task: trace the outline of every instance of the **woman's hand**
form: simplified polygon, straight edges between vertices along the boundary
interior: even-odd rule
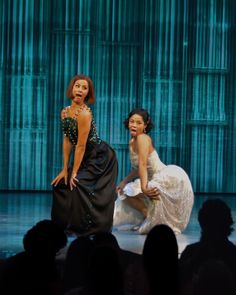
[[[70,188],[72,192],[73,188],[77,186],[76,184],[79,182],[77,178],[76,179],[77,174],[76,173],[72,173],[70,180]]]
[[[142,192],[148,197],[151,199],[154,199],[159,200],[160,198],[160,193],[158,189],[156,188],[142,188]]]
[[[57,186],[58,182],[59,183],[63,178],[66,185],[67,185],[68,178],[68,174],[67,169],[63,169],[56,177],[56,179],[55,177],[51,183],[51,185]]]
[[[122,181],[118,184],[116,188],[116,192],[120,193],[121,194],[125,193],[123,191],[123,190],[126,184],[126,183],[124,180]]]

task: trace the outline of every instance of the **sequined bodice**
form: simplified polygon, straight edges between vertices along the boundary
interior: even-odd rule
[[[151,179],[154,174],[157,173],[165,167],[167,166],[162,162],[161,161],[155,149],[153,152],[149,154],[147,164],[148,178]],[[130,149],[130,157],[132,166],[134,169],[138,169],[138,162],[139,158],[138,154],[133,151],[131,147]]]
[[[67,136],[72,144],[75,145],[77,144],[78,136],[78,125],[77,118],[79,115],[80,110],[76,111],[73,117],[70,117],[69,114],[70,106],[65,108],[62,111],[61,122],[62,120],[62,128],[64,136]],[[86,148],[86,149],[90,149],[94,147],[96,145],[100,143],[101,143],[101,139],[99,137],[97,133],[96,126],[92,115],[92,118],[90,130],[87,141]],[[86,105],[86,107],[91,113],[90,107],[89,109]]]

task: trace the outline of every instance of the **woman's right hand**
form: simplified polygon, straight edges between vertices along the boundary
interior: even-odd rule
[[[58,182],[59,183],[63,178],[66,185],[67,185],[68,178],[68,174],[67,169],[63,169],[53,180],[51,183],[51,185],[57,186]]]
[[[151,199],[154,199],[159,200],[160,198],[160,193],[158,189],[159,188],[142,188],[142,192],[148,197]]]
[[[116,188],[116,192],[121,193],[119,194],[123,194],[123,190],[126,184],[126,182],[125,181],[121,181],[117,186]]]

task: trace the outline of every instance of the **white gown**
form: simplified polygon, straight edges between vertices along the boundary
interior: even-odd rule
[[[176,233],[180,233],[184,230],[188,223],[193,205],[194,195],[189,177],[183,169],[175,165],[169,165],[167,166],[161,161],[155,149],[149,156],[147,165],[148,175],[148,187],[150,188],[157,187],[160,193],[160,200],[151,200],[147,197],[144,197],[144,201],[148,208],[148,217],[144,220],[143,215],[122,201],[126,198],[136,196],[142,192],[139,178],[127,184],[124,188],[124,194],[118,194],[118,198],[115,205],[114,217],[114,221],[113,225],[118,227],[122,225],[130,225],[130,229],[139,224],[138,230],[140,234],[147,234],[155,224],[166,224],[172,228]],[[134,169],[138,169],[138,155],[130,149],[131,163]]]

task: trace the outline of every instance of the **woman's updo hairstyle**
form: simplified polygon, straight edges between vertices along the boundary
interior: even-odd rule
[[[130,118],[134,115],[136,114],[141,116],[143,120],[145,125],[147,125],[145,129],[146,133],[149,133],[154,126],[153,122],[152,121],[149,114],[145,109],[139,108],[134,108],[129,114],[127,119],[125,119],[124,124],[126,129],[128,129],[129,123]]]

